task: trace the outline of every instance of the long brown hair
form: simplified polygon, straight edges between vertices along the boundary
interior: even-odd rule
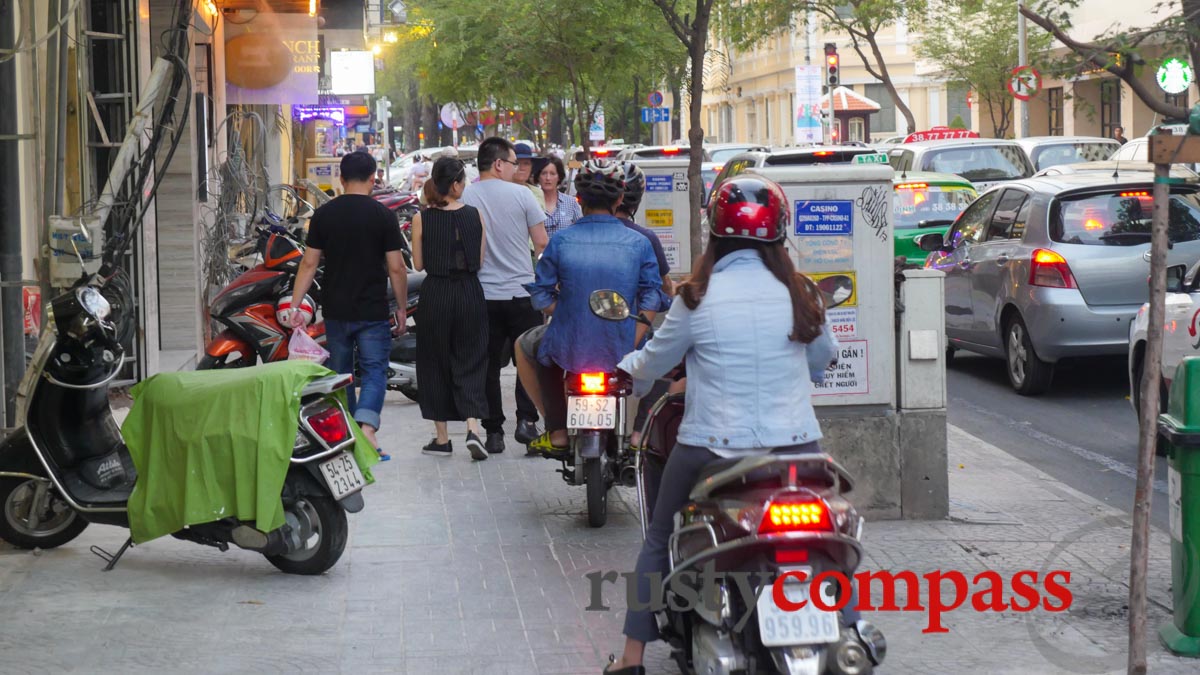
[[[706,293],[716,261],[734,251],[747,249],[756,250],[769,271],[788,288],[793,311],[793,329],[789,336],[790,340],[808,344],[819,336],[825,319],[824,307],[818,290],[813,282],[796,270],[792,261],[785,251],[783,242],[765,243],[743,239],[712,238],[703,255],[696,259],[690,278],[678,288],[678,295],[689,309],[696,309]]]

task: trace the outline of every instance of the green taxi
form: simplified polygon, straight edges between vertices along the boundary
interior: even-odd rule
[[[904,256],[909,264],[923,266],[928,254],[917,246],[914,240],[918,236],[935,232],[945,235],[957,217],[977,196],[976,190],[970,181],[953,174],[924,172],[897,173],[893,180],[894,194],[894,252],[896,256]]]

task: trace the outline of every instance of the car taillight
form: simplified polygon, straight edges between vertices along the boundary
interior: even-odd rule
[[[320,439],[330,445],[336,445],[346,440],[350,435],[350,431],[342,410],[336,406],[331,406],[312,416],[306,418],[307,423]]]
[[[672,155],[679,154],[681,150],[679,147],[667,147],[662,149],[662,153],[665,155]]]
[[[824,503],[818,500],[775,502],[770,503],[759,527],[759,533],[770,533],[804,531],[831,531],[832,527],[827,507]]]
[[[590,394],[603,394],[607,392],[607,373],[580,373],[578,377],[578,389],[581,393]]]
[[[1044,249],[1037,249],[1032,253],[1029,281],[1030,285],[1036,286],[1058,288],[1076,288],[1075,281],[1065,258],[1055,251]]]
[[[594,152],[595,155],[600,156],[606,156],[610,154],[610,150],[606,149],[596,149]]]
[[[897,190],[916,190],[918,189],[923,190],[928,188],[928,183],[902,183],[896,185],[895,188]]]
[[[834,151],[817,151],[812,154],[817,157],[824,157],[832,155]]]

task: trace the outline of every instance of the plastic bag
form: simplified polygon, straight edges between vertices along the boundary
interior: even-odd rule
[[[318,343],[301,328],[295,328],[289,342],[289,351],[288,360],[304,360],[311,361],[321,364],[331,356],[329,352]]]

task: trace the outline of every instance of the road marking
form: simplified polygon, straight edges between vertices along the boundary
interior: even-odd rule
[[[1136,483],[1137,477],[1137,471],[1135,467],[1103,454],[1095,452],[1067,442],[1032,428],[1029,422],[1019,422],[1013,419],[986,409],[960,398],[953,398],[953,402],[968,408],[975,413],[1011,425],[1016,424],[1025,433],[1036,440],[1060,449],[1066,450],[1084,459],[1100,465],[1105,469],[1119,474],[1132,480]],[[1153,480],[1153,487],[1155,492],[1166,495],[1167,491],[1166,481],[1161,480]]]

